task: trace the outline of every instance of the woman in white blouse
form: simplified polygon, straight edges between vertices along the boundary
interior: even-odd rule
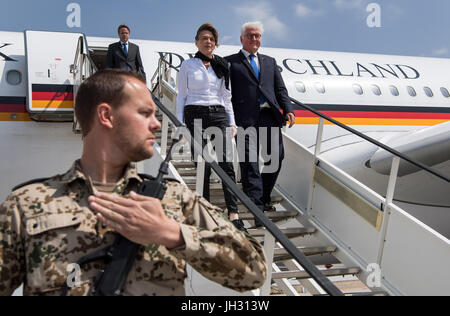
[[[235,181],[235,174],[231,157],[231,138],[235,136],[237,131],[231,99],[228,64],[226,60],[212,53],[218,45],[218,31],[210,24],[204,24],[198,29],[195,41],[198,51],[194,58],[184,61],[181,66],[178,81],[178,90],[177,105],[178,119],[185,123],[194,138],[194,124],[201,124],[202,134],[210,127],[218,127],[222,132],[222,139],[215,139],[215,143],[222,141],[222,146],[223,157],[218,157],[219,166]],[[224,194],[228,212],[229,218],[236,227],[242,231],[246,230],[238,214],[237,199],[227,187],[223,185]],[[209,181],[212,169],[207,165],[205,172],[204,196],[208,201],[210,198]],[[216,151],[219,155],[219,151],[216,145]],[[217,137],[214,133],[211,137]]]

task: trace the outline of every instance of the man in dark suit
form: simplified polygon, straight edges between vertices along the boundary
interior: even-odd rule
[[[128,26],[123,24],[118,27],[118,34],[121,41],[109,45],[106,64],[106,68],[116,68],[139,72],[145,77],[145,73],[140,54],[139,46],[129,42],[130,30]]]
[[[230,76],[232,88],[232,100],[237,126],[244,129],[251,127],[256,129],[256,140],[246,136],[244,149],[238,148],[240,155],[241,176],[244,191],[262,211],[272,210],[270,196],[278,177],[281,167],[281,163],[284,157],[284,150],[281,129],[286,123],[286,119],[290,121],[290,128],[295,124],[295,115],[283,80],[274,58],[258,53],[261,43],[263,27],[259,21],[243,24],[241,35],[242,50],[237,54],[226,57],[230,65]],[[259,170],[259,145],[265,147],[266,152],[272,161],[277,161],[276,169],[261,174]],[[264,164],[269,166],[270,162],[266,160]],[[256,155],[257,159],[252,159]]]

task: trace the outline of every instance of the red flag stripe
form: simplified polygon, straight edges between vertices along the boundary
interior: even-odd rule
[[[0,112],[4,112],[21,113],[27,113],[27,110],[25,105],[11,104],[0,104]]]
[[[372,112],[350,111],[319,111],[323,114],[331,117],[340,118],[393,118],[397,119],[401,118],[408,119],[437,119],[450,120],[450,113],[422,113],[400,112]],[[315,114],[308,111],[295,111],[296,117],[316,117]]]
[[[35,100],[49,100],[68,101],[73,101],[74,99],[74,94],[72,93],[51,92],[50,92],[33,92],[32,95],[32,99]]]

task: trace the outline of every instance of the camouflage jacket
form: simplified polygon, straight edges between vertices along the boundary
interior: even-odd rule
[[[105,265],[101,259],[80,268],[77,275],[71,275],[73,264],[83,257],[113,243],[116,234],[101,225],[93,212],[88,206],[88,197],[94,192],[91,183],[82,172],[78,160],[68,172],[37,183],[30,184],[15,190],[0,207],[0,295],[11,295],[15,289],[24,283],[24,295],[60,295],[67,281],[72,278],[74,286],[69,289],[68,295],[88,295],[91,287],[96,281],[99,270],[104,269]],[[176,181],[170,181],[162,203],[167,216],[179,222],[186,245],[171,251],[160,245],[147,245],[140,248],[132,269],[126,282],[124,295],[185,295],[186,262],[207,278],[237,291],[247,291],[262,286],[266,275],[265,259],[261,245],[254,239],[235,229],[232,223],[224,216],[219,208],[213,206]],[[128,167],[115,189],[116,193],[127,196],[131,190],[136,191],[142,180],[133,168]]]

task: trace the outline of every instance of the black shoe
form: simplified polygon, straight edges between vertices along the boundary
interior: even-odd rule
[[[264,212],[276,212],[276,207],[270,204],[265,204],[264,208]]]
[[[248,232],[244,225],[243,221],[241,219],[237,219],[232,221],[233,225],[239,230],[243,232],[248,234]]]

